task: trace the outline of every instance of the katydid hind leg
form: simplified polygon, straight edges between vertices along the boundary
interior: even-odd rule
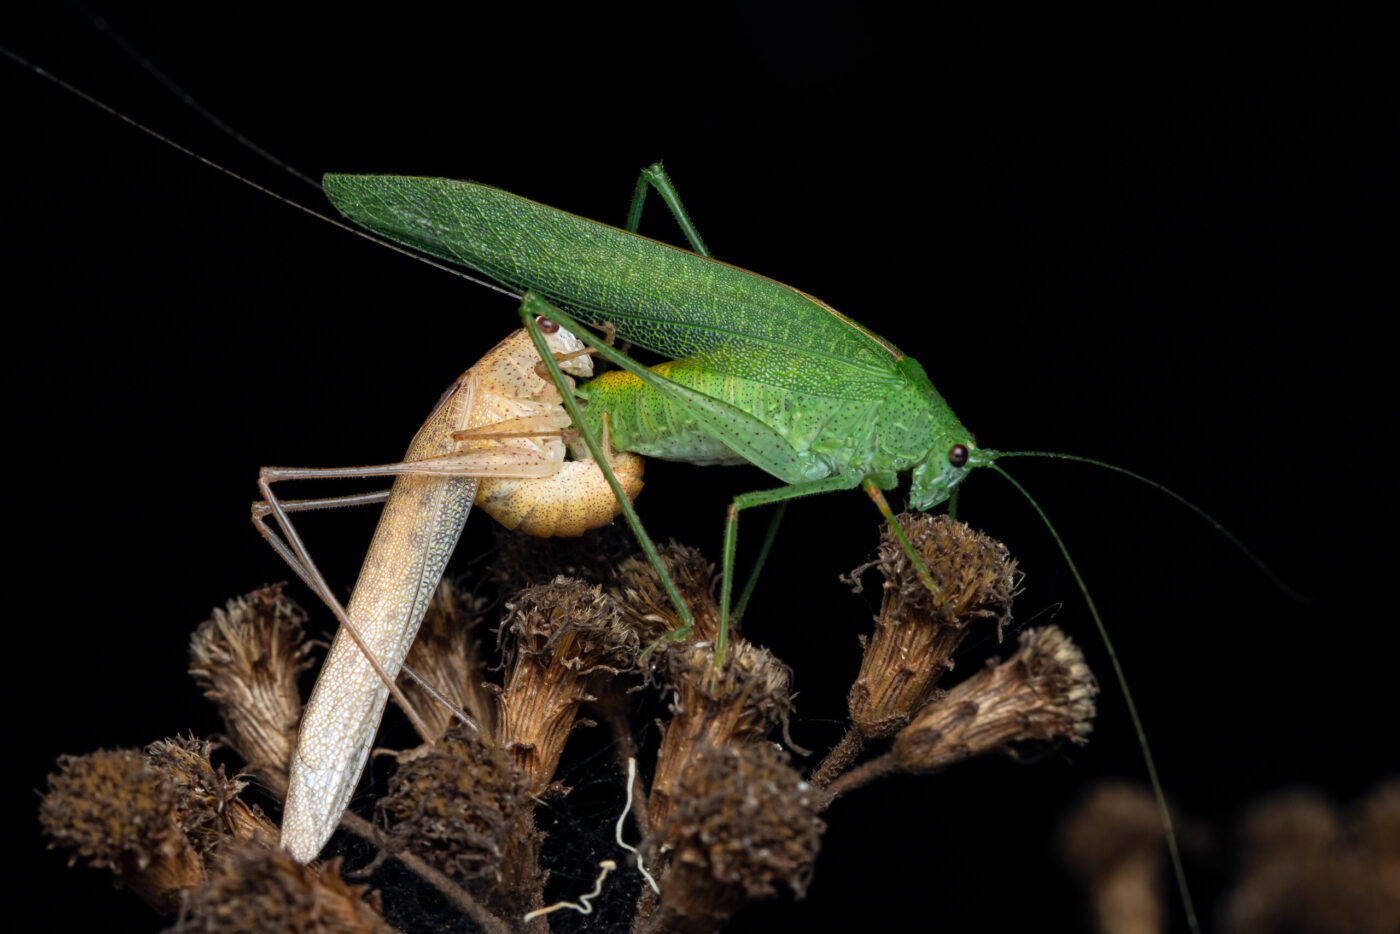
[[[684,207],[674,186],[661,163],[657,162],[643,169],[639,175],[627,216],[625,228],[628,232],[637,233],[646,198],[651,189],[655,189],[682,230],[693,251],[708,258],[712,255]]]
[[[351,637],[367,661],[412,722],[416,730],[425,742],[432,743],[431,733],[422,717],[388,673],[351,620],[348,613],[329,587],[306,548],[288,514],[271,488],[275,478],[270,478],[268,467],[260,471],[259,486],[265,501],[283,534],[284,546],[296,560],[288,562],[299,574],[312,590],[330,609],[338,622]],[[273,548],[286,560],[290,556],[274,543]],[[254,522],[262,529],[262,524],[255,517]],[[274,538],[265,535],[271,545]]]
[[[474,477],[482,475],[485,461],[489,464],[491,476],[541,476],[544,469],[531,458],[513,464],[510,455],[497,452],[474,458],[472,451],[419,461],[351,468],[265,468],[260,472],[259,485],[265,499],[252,507],[252,519],[260,534],[329,609],[355,642],[371,666],[424,738],[428,738],[424,721],[374,654],[315,564],[289,515],[294,512],[387,501],[389,491],[313,500],[300,500],[283,503],[272,490],[271,484],[282,480],[299,479],[354,478],[428,473],[444,477],[459,476]],[[268,514],[273,516],[282,532],[280,539],[265,521]],[[421,684],[423,679],[410,670],[409,675]],[[454,714],[463,715],[453,707]]]

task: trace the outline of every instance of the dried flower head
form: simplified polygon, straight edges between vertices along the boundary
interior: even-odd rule
[[[774,746],[763,743],[732,749],[705,749],[692,757],[677,785],[677,806],[656,838],[671,852],[668,866],[661,880],[660,930],[683,932],[712,932],[749,899],[774,895],[783,887],[802,897],[809,882],[825,826],[818,815],[826,803],[826,796],[803,780]]]
[[[897,734],[892,748],[895,764],[905,771],[925,772],[1017,741],[1063,739],[1084,744],[1091,729],[1098,687],[1080,651],[1058,627],[1051,626],[1023,631],[1018,652],[1005,662],[993,662],[917,712],[911,723]]]
[[[48,776],[48,789],[41,801],[39,819],[53,846],[71,850],[70,865],[82,858],[95,868],[110,868],[125,886],[159,911],[171,913],[179,906],[181,893],[203,879],[203,863],[176,821],[182,794],[173,779],[150,767],[142,754],[134,750],[114,750],[58,758],[58,771]]]
[[[944,516],[906,513],[896,518],[940,589],[935,595],[924,585],[887,523],[884,527],[878,557],[873,563],[885,577],[884,594],[874,633],[865,643],[860,673],[850,692],[849,707],[853,723],[866,738],[892,736],[908,721],[909,715],[929,698],[938,679],[953,667],[951,657],[975,620],[994,617],[999,628],[1009,619],[1011,603],[1022,577],[1004,544]],[[866,565],[853,571],[853,579],[872,565]]]
[[[1061,847],[1067,865],[1084,881],[1092,902],[1098,930],[1110,934],[1154,934],[1163,928],[1163,904],[1160,886],[1165,830],[1155,801],[1148,790],[1124,783],[1104,783],[1096,786],[1061,828]]]
[[[680,628],[681,622],[659,576],[645,556],[631,555],[617,567],[617,582],[612,592],[645,644],[649,646],[668,632]],[[672,541],[658,547],[658,554],[693,616],[695,626],[690,635],[690,641],[714,641],[718,633],[719,609],[715,596],[717,576],[714,566],[696,549]]]
[[[506,673],[503,687],[497,698],[497,721],[500,740],[519,767],[531,776],[531,791],[538,795],[549,785],[581,703],[594,698],[591,687],[597,675],[613,676],[635,666],[641,642],[624,620],[620,607],[598,587],[561,577],[548,584],[527,588],[506,604],[507,612],[500,631]]]
[[[480,622],[483,601],[475,599],[450,580],[443,579],[429,604],[423,622],[404,664],[425,680],[447,701],[473,718],[483,736],[493,735],[494,704],[490,693],[484,685],[484,668],[479,643],[472,632]],[[433,740],[440,739],[457,719],[456,715],[412,678],[401,674],[398,684],[426,723]]]
[[[223,766],[215,768],[209,760],[212,742],[189,736],[162,740],[148,746],[144,752],[148,766],[171,781],[177,791],[175,815],[178,825],[201,856],[206,857],[217,847],[230,841],[257,839],[267,846],[275,845],[279,829],[257,808],[245,804],[238,795],[247,785],[241,776],[227,777]]]
[[[538,907],[541,883],[536,862],[542,835],[534,828],[529,776],[517,767],[503,751],[483,741],[465,727],[454,725],[434,747],[424,747],[401,759],[399,767],[390,780],[388,794],[377,802],[376,810],[389,826],[390,849],[411,851],[455,880],[464,883],[504,910],[519,906]]]
[[[309,648],[303,641],[304,611],[283,594],[279,583],[228,601],[226,610],[214,609],[212,618],[199,625],[190,641],[191,674],[218,707],[228,733],[223,740],[243,758],[246,771],[278,797],[283,797],[303,701],[297,686],[298,675],[310,665]]]
[[[277,931],[299,934],[392,934],[393,930],[382,918],[377,897],[368,893],[368,886],[349,886],[339,875],[340,859],[336,859],[319,868],[299,864],[283,851],[251,845],[236,850],[212,865],[208,880],[193,890],[177,923],[169,929],[169,934],[255,934]]]
[[[1304,931],[1332,934],[1395,930],[1394,896],[1387,903],[1385,887],[1374,870],[1374,865],[1358,851],[1348,836],[1342,816],[1331,803],[1309,792],[1288,792],[1254,806],[1242,821],[1242,876],[1226,902],[1223,929],[1232,934]],[[1382,927],[1386,913],[1391,927]]]
[[[649,805],[650,827],[661,827],[674,806],[677,785],[688,762],[699,749],[737,746],[761,741],[792,712],[789,669],[768,651],[738,639],[727,649],[723,665],[715,668],[714,646],[705,642],[672,646],[658,662],[658,669],[671,695],[671,719],[664,728]]]
[[[1396,895],[1400,898],[1400,779],[1393,779],[1376,786],[1362,804],[1362,833],[1365,844],[1378,863],[1390,866],[1396,882],[1395,889]]]
[[[1361,843],[1374,880],[1373,890],[1377,899],[1373,930],[1380,931],[1400,931],[1400,780],[1393,779],[1375,788],[1361,804]]]

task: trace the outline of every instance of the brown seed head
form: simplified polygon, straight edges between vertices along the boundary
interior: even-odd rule
[[[1162,929],[1163,906],[1160,885],[1165,830],[1155,801],[1149,792],[1137,786],[1121,783],[1103,783],[1094,788],[1061,827],[1061,847],[1067,865],[1082,879],[1088,891],[1097,921],[1097,930],[1111,934],[1155,934]]]
[[[951,657],[975,620],[994,617],[999,628],[1009,619],[1011,603],[1022,577],[1004,544],[944,516],[904,513],[897,520],[941,590],[935,595],[924,585],[887,524],[884,528],[878,557],[874,563],[885,577],[884,594],[874,633],[865,643],[861,671],[851,690],[848,704],[854,725],[868,738],[892,735],[908,721],[909,715],[929,698],[939,677],[953,667]],[[868,568],[868,564],[852,573],[854,578]]]
[[[473,597],[450,580],[443,579],[429,604],[423,622],[404,664],[413,670],[454,706],[474,718],[482,735],[488,737],[493,734],[494,704],[490,693],[484,685],[484,669],[479,643],[472,632],[480,622],[484,602]],[[455,714],[431,695],[414,679],[401,674],[398,685],[426,722],[433,740],[440,739],[457,719]]]
[[[51,846],[71,850],[70,865],[81,858],[96,868],[109,867],[121,882],[158,911],[170,913],[180,906],[181,893],[203,879],[203,864],[195,848],[181,831],[176,819],[183,795],[172,778],[150,767],[144,757],[136,750],[112,750],[80,756],[60,756],[57,772],[50,774],[39,812],[41,825],[52,841]]]
[[[551,583],[527,588],[506,604],[507,614],[499,630],[506,671],[504,685],[497,699],[497,720],[500,739],[518,766],[531,776],[533,793],[539,794],[549,785],[581,702],[594,699],[591,687],[597,677],[612,677],[635,666],[641,642],[624,620],[620,607],[598,587],[561,577]]]
[[[660,827],[673,807],[677,784],[688,762],[699,748],[725,748],[762,741],[778,723],[784,723],[793,709],[789,692],[790,670],[768,651],[738,639],[727,649],[723,667],[714,667],[714,646],[706,643],[675,645],[659,661],[658,669],[672,697],[670,707],[672,714],[662,738],[649,806],[649,818],[652,829]]]
[[[341,878],[339,857],[318,868],[301,865],[281,850],[245,845],[212,865],[208,880],[193,890],[177,923],[168,930],[168,934],[260,934],[264,932],[291,932],[295,934],[392,934],[393,930],[382,918],[377,896],[368,893],[368,886],[351,886]]]
[[[1354,845],[1342,816],[1331,803],[1309,792],[1286,792],[1253,807],[1242,822],[1242,875],[1225,905],[1223,930],[1232,934],[1264,934],[1305,931],[1327,934],[1400,930],[1397,899],[1375,871],[1374,863]]]
[[[1396,895],[1400,898],[1400,779],[1392,779],[1374,788],[1362,804],[1362,831],[1364,842],[1379,863],[1390,866],[1396,874]]]
[[[283,593],[279,583],[228,601],[226,610],[214,609],[212,618],[199,625],[190,642],[191,674],[218,707],[228,733],[223,739],[245,761],[245,770],[277,797],[283,797],[302,706],[297,680],[299,673],[310,666],[309,647],[302,642],[305,613]]]
[[[677,786],[677,807],[657,836],[670,848],[670,862],[661,880],[661,930],[684,932],[712,932],[749,899],[770,896],[785,887],[802,898],[809,882],[825,825],[818,816],[827,797],[803,780],[774,745],[763,743],[731,749],[704,749],[691,759]]]
[[[376,803],[376,811],[389,825],[390,849],[412,851],[454,879],[483,894],[491,903],[513,910],[535,904],[540,886],[536,859],[542,835],[534,829],[529,776],[514,765],[503,751],[489,744],[462,726],[455,726],[432,748],[422,748],[401,761],[390,781],[388,794]]]
[[[649,646],[668,632],[680,628],[681,621],[655,570],[644,556],[631,555],[617,567],[617,584],[611,590],[645,645]],[[714,641],[718,633],[719,609],[714,595],[718,578],[715,569],[698,550],[672,541],[659,547],[658,553],[683,599],[691,610],[696,625],[688,641]]]
[[[265,845],[275,845],[279,830],[258,808],[247,805],[238,796],[247,784],[240,776],[228,778],[222,765],[216,769],[208,759],[213,743],[189,736],[157,741],[146,748],[145,755],[148,767],[172,781],[177,793],[175,813],[177,824],[200,855],[206,859],[215,848],[232,840],[258,839]]]
[[[912,772],[928,771],[1017,741],[1063,739],[1083,744],[1091,730],[1097,685],[1080,651],[1058,627],[1050,626],[1022,632],[1018,652],[1005,662],[993,662],[917,712],[911,723],[897,734],[892,750],[897,767]]]

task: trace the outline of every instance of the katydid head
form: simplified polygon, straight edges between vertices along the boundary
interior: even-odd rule
[[[962,440],[952,436],[939,440],[912,470],[910,493],[911,506],[918,511],[926,511],[944,502],[973,469],[989,464],[995,459],[995,452],[977,447],[975,435],[964,430]]]
[[[583,342],[561,325],[543,316],[537,316],[536,323],[549,348],[556,356],[561,370],[570,375],[579,378],[589,378],[593,376],[592,354],[582,352],[586,349]]]

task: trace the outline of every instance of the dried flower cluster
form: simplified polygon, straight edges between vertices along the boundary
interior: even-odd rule
[[[312,664],[303,636],[304,612],[282,593],[282,585],[274,585],[228,601],[225,610],[215,609],[211,618],[198,626],[190,641],[191,674],[218,708],[228,731],[223,741],[237,752],[244,763],[244,770],[280,799],[284,792],[303,702],[297,684],[298,675]]]
[[[801,898],[809,883],[825,826],[819,816],[827,797],[804,780],[778,749],[766,742],[727,750],[711,747],[695,751],[675,787],[676,807],[654,836],[668,856],[659,905],[652,923],[652,929],[698,934],[719,929],[749,899],[771,896],[785,888]]]
[[[507,616],[501,626],[502,646],[506,661],[506,680],[498,696],[499,739],[521,769],[531,777],[531,793],[540,794],[549,786],[581,703],[595,699],[591,685],[634,666],[641,647],[636,633],[623,622],[623,610],[598,587],[562,577],[550,583],[527,588],[506,605]]]
[[[677,787],[688,766],[703,748],[726,749],[761,742],[792,710],[789,692],[790,671],[770,653],[742,640],[735,640],[721,666],[716,668],[713,644],[695,643],[672,647],[657,663],[672,700],[670,706],[672,717],[663,730],[649,805],[649,825],[654,831],[666,821],[680,792]]]
[[[1006,622],[1020,573],[1002,545],[945,519],[902,517],[900,522],[940,588],[931,594],[888,533],[875,563],[886,577],[883,603],[848,700],[852,719],[843,744],[807,779],[773,741],[787,734],[794,674],[767,650],[735,637],[722,660],[713,650],[718,614],[715,570],[696,550],[663,545],[662,557],[698,623],[678,642],[679,620],[650,564],[621,552],[616,534],[592,535],[581,544],[508,539],[491,575],[509,584],[498,634],[498,665],[491,669],[476,631],[487,604],[446,582],[435,596],[407,663],[431,689],[406,678],[400,684],[427,721],[428,744],[394,754],[397,764],[370,822],[348,811],[341,826],[369,841],[397,861],[490,933],[548,929],[550,912],[587,903],[545,905],[547,840],[539,802],[568,793],[555,778],[570,736],[596,715],[609,724],[622,771],[636,758],[652,781],[635,778],[631,836],[657,885],[643,885],[633,921],[634,931],[716,932],[749,900],[808,890],[824,826],[820,816],[834,798],[889,772],[930,772],[965,757],[1028,740],[1084,742],[1093,713],[1094,682],[1073,644],[1053,627],[1021,633],[1018,652],[939,694],[934,686],[974,620]],[[157,743],[142,754],[121,751],[61,760],[40,813],[54,844],[115,873],[154,906],[182,914],[176,930],[376,931],[386,929],[374,898],[340,880],[336,863],[302,868],[276,851],[276,827],[239,797],[246,784],[209,764],[210,743],[189,739]],[[191,671],[224,716],[226,743],[267,793],[282,794],[302,704],[296,677],[308,664],[302,613],[274,586],[232,601],[199,628],[191,641]],[[665,704],[657,744],[638,753],[636,715]],[[626,890],[620,850],[596,884]],[[892,739],[886,751],[852,770],[868,742]],[[475,722],[464,726],[439,697]]]
[[[920,579],[907,555],[889,528],[884,528],[876,565],[885,579],[882,603],[874,633],[865,644],[860,674],[851,690],[849,701],[852,721],[868,739],[890,736],[906,723],[910,714],[928,699],[936,681],[953,667],[952,656],[975,621],[995,618],[999,632],[1010,616],[1010,606],[1022,577],[1004,545],[944,516],[905,516],[900,521],[906,536],[927,567],[940,592],[932,594]]]
[[[1097,930],[1106,934],[1155,934],[1163,929],[1163,910],[1161,886],[1165,833],[1156,803],[1149,791],[1130,784],[1100,784],[1083,800],[1062,827],[1062,853],[1067,864],[1083,882],[1089,892]]]
[[[1084,744],[1092,728],[1098,687],[1080,651],[1058,627],[1049,626],[1021,633],[1019,651],[1005,662],[989,662],[987,666],[920,710],[893,741],[893,756],[900,770],[920,773],[935,770],[967,757],[994,750],[1009,749],[1012,742],[1062,739]]]
[[[1303,930],[1325,934],[1400,931],[1400,782],[1392,781],[1375,789],[1352,816],[1345,815],[1329,802],[1309,792],[1285,793],[1263,802],[1246,814],[1241,826],[1241,873],[1224,911],[1224,929],[1231,934],[1281,932]]]
[[[461,725],[452,727],[440,743],[401,757],[387,794],[376,803],[376,810],[391,828],[388,838],[391,849],[414,852],[455,880],[467,885],[500,911],[516,905],[538,908],[543,881],[538,868],[538,847],[543,837],[534,828],[529,776],[512,762],[505,751],[481,740]]]
[[[494,733],[494,702],[486,684],[480,644],[473,634],[482,620],[482,602],[463,591],[450,580],[445,580],[430,601],[423,623],[405,661],[405,666],[416,672],[453,706],[471,716],[485,736]],[[399,686],[427,724],[431,738],[440,740],[457,719],[455,712],[432,697],[419,682],[402,674],[398,680]]]
[[[303,866],[282,851],[253,844],[237,848],[212,867],[206,880],[191,890],[176,923],[166,934],[253,934],[276,931],[297,934],[391,934],[395,930],[383,920],[378,899],[367,886],[347,884],[340,876],[340,859],[335,859],[320,867]]]

